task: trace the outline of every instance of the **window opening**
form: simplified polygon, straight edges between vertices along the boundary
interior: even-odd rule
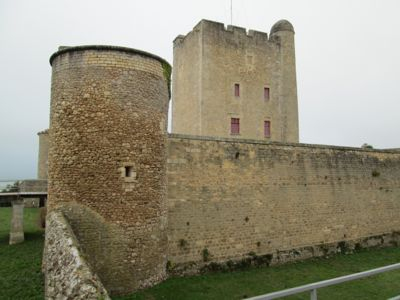
[[[240,132],[240,119],[238,118],[231,118],[231,134],[239,134]]]
[[[269,121],[264,121],[264,137],[270,137],[271,133],[271,122]]]
[[[270,88],[268,87],[264,87],[264,100],[267,101],[270,99]]]
[[[131,166],[125,166],[125,177],[132,177],[133,173],[133,167]]]
[[[234,93],[235,97],[240,97],[240,86],[237,82],[235,85],[234,83]]]

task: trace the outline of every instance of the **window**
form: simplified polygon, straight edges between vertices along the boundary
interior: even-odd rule
[[[264,100],[267,101],[270,99],[270,88],[268,87],[264,87]]]
[[[271,122],[269,121],[264,121],[264,137],[270,137],[271,135]]]
[[[133,167],[131,166],[125,166],[125,177],[132,177],[133,173]]]
[[[237,82],[235,85],[234,83],[234,93],[235,97],[240,97],[240,86]]]
[[[231,118],[231,134],[239,134],[240,132],[240,119],[238,118]]]

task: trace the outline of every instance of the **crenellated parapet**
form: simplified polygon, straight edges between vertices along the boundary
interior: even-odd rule
[[[241,42],[247,43],[251,43],[264,42],[268,41],[268,33],[250,29],[248,31],[246,28],[237,26],[229,25],[226,26],[222,23],[217,22],[203,19],[193,28],[193,30],[186,35],[180,35],[175,38],[174,42],[174,46],[178,45],[183,42],[185,38],[195,34],[201,30],[206,34],[216,34],[221,37],[228,39],[236,38],[241,40]]]

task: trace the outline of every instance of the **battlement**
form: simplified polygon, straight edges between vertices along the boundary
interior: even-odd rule
[[[292,25],[289,21],[285,20],[280,20],[273,25],[270,32],[269,36],[267,32],[260,31],[232,25],[224,25],[223,23],[202,19],[188,34],[184,35],[178,35],[173,42],[174,46],[178,45],[182,42],[188,37],[194,35],[199,32],[201,32],[205,35],[209,34],[230,37],[234,36],[244,40],[251,41],[267,41],[276,42],[276,39],[272,38],[275,33],[281,31],[288,31],[294,33],[294,29]]]
[[[49,133],[49,129],[44,129],[46,130],[43,130],[37,133],[37,135],[48,134]]]

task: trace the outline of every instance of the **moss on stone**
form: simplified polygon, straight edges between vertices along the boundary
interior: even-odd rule
[[[169,98],[171,98],[171,78],[172,68],[168,63],[164,62],[162,62],[163,74],[167,82],[168,88]]]

